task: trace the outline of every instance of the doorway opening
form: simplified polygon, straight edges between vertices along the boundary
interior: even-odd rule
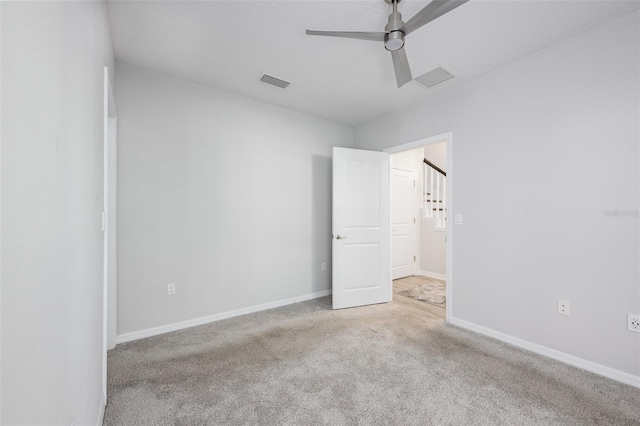
[[[451,242],[451,221],[447,219],[451,211],[451,133],[446,133],[384,150],[390,154],[390,193],[392,298],[394,302],[420,309],[429,315],[449,320],[452,311]]]

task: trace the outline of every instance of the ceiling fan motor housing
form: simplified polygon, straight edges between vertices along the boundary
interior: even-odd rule
[[[398,30],[405,24],[403,23],[401,13],[397,12],[392,12],[389,16],[388,22],[385,27],[385,29],[388,33],[385,37],[385,48],[389,51],[394,51],[398,50],[402,48],[404,44],[404,38],[405,36],[403,32]]]
[[[320,31],[307,29],[306,34],[311,35],[318,35],[360,39],[378,42],[383,40],[385,48],[391,53],[398,89],[413,79],[404,46],[405,42],[405,35],[410,33],[460,6],[470,0],[433,0],[423,8],[406,23],[402,21],[402,17],[397,8],[400,0],[382,0],[392,6],[392,12],[389,16],[384,32],[378,31],[373,32],[353,31]]]

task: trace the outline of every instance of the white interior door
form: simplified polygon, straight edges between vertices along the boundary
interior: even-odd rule
[[[389,153],[339,148],[333,149],[333,237],[332,242],[333,256],[333,308],[337,309],[371,304],[389,302],[391,297],[390,256],[389,180]]]
[[[392,278],[397,279],[415,274],[416,248],[415,240],[416,236],[416,210],[415,203],[416,199],[415,188],[415,173],[412,171],[393,169],[391,175],[391,236],[392,259]]]

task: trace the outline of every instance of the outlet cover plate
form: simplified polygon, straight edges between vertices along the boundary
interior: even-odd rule
[[[167,286],[167,295],[175,295],[176,291],[176,287],[175,283],[169,283]]]
[[[640,333],[640,315],[628,314],[628,331],[639,333]]]
[[[558,301],[558,314],[566,316],[570,316],[570,305],[569,301],[559,300]]]

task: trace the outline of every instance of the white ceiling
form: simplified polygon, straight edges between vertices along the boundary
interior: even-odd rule
[[[115,52],[117,60],[151,69],[282,106],[353,125],[361,123],[445,89],[638,8],[639,1],[559,1],[473,0],[407,36],[406,49],[414,78],[440,65],[457,77],[429,90],[414,82],[397,89],[390,55],[379,42],[305,35],[305,29],[383,31],[391,7],[382,0],[338,1],[110,1],[108,5]],[[398,5],[405,22],[426,5],[429,1],[405,0]],[[291,82],[287,89],[272,87],[258,81],[263,72]]]

